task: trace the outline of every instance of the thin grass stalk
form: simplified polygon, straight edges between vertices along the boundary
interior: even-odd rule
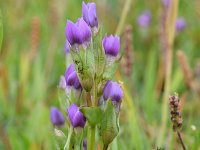
[[[126,0],[125,5],[124,5],[122,13],[120,19],[119,23],[116,30],[116,34],[119,35],[121,34],[125,23],[126,19],[128,15],[128,13],[130,9],[131,5],[133,1],[134,0]]]
[[[172,49],[175,33],[175,23],[177,16],[178,10],[178,6],[179,0],[172,0],[169,9],[167,13],[166,23],[165,25],[167,45],[166,48],[165,69],[165,75],[166,73],[165,80],[164,93],[162,107],[162,120],[159,135],[157,139],[157,146],[160,147],[161,147],[164,141],[164,137],[166,132],[167,116],[168,108],[167,110],[168,102],[168,97],[170,93],[171,72],[172,64]]]

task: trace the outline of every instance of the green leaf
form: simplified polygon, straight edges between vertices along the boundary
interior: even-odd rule
[[[107,146],[112,142],[117,135],[119,131],[118,120],[118,116],[116,110],[115,112],[115,108],[111,100],[107,100],[104,113],[103,116],[104,116],[101,123],[100,130],[100,134],[101,134],[104,145]]]
[[[3,22],[1,10],[0,11],[0,51],[1,53],[1,49],[3,38]]]
[[[79,109],[82,113],[83,113],[87,120],[90,125],[90,126],[94,126],[101,122],[103,115],[103,111],[98,107],[83,107]]]
[[[115,73],[117,68],[118,68],[119,63],[117,60],[116,62],[112,63],[114,64],[106,65],[105,70],[103,76],[104,79],[107,80],[112,79]]]
[[[104,51],[102,47],[102,34],[101,36],[102,32],[100,30],[97,35],[93,38],[93,50],[95,62],[95,71],[97,75],[101,76],[104,70],[105,64],[106,63],[105,60],[105,55]]]

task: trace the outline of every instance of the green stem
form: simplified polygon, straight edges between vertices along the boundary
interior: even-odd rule
[[[70,128],[68,136],[67,141],[64,147],[64,150],[70,150],[71,149],[70,146],[71,139],[73,132],[73,127],[71,125]]]
[[[108,145],[104,145],[103,150],[107,150],[108,149]]]
[[[89,126],[88,129],[88,141],[87,150],[95,150],[95,127]]]

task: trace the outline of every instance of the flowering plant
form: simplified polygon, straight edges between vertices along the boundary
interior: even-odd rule
[[[65,150],[76,149],[85,149],[92,150],[96,149],[96,144],[102,147],[106,150],[110,144],[117,135],[119,131],[119,122],[118,124],[120,106],[123,95],[122,89],[119,83],[111,81],[118,66],[119,61],[120,39],[117,35],[105,35],[103,39],[100,33],[95,3],[88,3],[82,2],[82,16],[74,23],[68,19],[65,30],[66,36],[65,51],[66,55],[70,55],[74,63],[69,65],[64,75],[60,77],[59,89],[61,106],[65,109],[68,115],[67,123],[64,127],[64,119],[62,114],[57,108],[52,108],[51,113],[51,120],[54,126],[59,127],[59,131],[64,135],[68,132],[68,136],[61,136],[66,142],[62,145]],[[68,129],[63,129],[65,127]]]

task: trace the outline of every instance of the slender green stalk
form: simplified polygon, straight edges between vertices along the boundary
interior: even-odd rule
[[[67,141],[64,147],[64,150],[70,150],[70,145],[71,139],[73,132],[73,127],[71,125],[70,128],[68,136]]]
[[[126,18],[128,15],[127,16],[129,9],[130,11],[130,7],[133,0],[126,0],[123,10],[121,14],[120,20],[116,30],[116,34],[119,35],[120,35],[123,29],[123,27],[125,23]]]
[[[93,127],[89,126],[88,129],[88,141],[87,150],[95,150],[95,127]]]
[[[88,130],[88,150],[95,150],[95,130],[96,126],[94,126],[94,127],[89,125]],[[96,106],[97,97],[96,99],[97,92],[96,89],[96,83],[95,78],[94,76],[93,83],[93,95],[92,102],[92,106]]]
[[[174,39],[175,27],[175,23],[177,15],[178,9],[178,1],[180,0],[175,0],[171,2],[170,7],[167,13],[167,17],[165,25],[166,37],[166,47],[167,45],[166,50],[165,67],[165,75],[166,73],[165,79],[165,83],[163,100],[162,109],[162,121],[159,135],[157,139],[157,146],[160,147],[161,147],[164,140],[163,141],[165,134],[166,130],[167,118],[168,108],[167,110],[168,103],[168,99],[170,92],[171,73],[172,63],[172,48]]]

